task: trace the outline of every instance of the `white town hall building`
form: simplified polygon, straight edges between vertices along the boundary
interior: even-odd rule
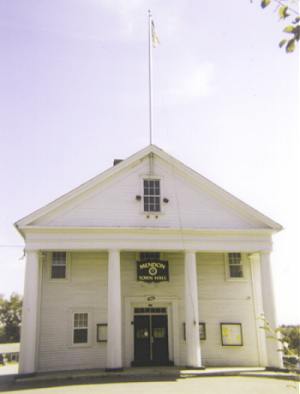
[[[272,234],[280,230],[281,226],[206,179],[154,145],[150,145],[123,161],[117,161],[113,167],[51,203],[15,223],[26,244],[26,265],[19,373],[23,374],[55,370],[103,368],[114,370],[135,365],[173,365],[199,368],[207,366],[259,366],[282,367],[277,341],[267,338],[259,317],[263,314],[273,328],[276,324],[271,272]]]

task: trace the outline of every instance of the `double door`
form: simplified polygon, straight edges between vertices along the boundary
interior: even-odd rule
[[[145,308],[149,313],[135,314],[134,317],[134,365],[169,365],[168,333],[168,319],[166,313],[155,313],[151,312],[156,308]]]

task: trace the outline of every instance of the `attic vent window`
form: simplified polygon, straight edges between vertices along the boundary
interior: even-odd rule
[[[147,212],[160,212],[161,208],[161,193],[160,180],[158,179],[144,179],[143,183],[144,195],[144,211]]]

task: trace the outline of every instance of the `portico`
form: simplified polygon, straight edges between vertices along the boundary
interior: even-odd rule
[[[281,229],[280,225],[235,198],[156,147],[151,145],[75,190],[19,221],[15,226],[26,240],[26,270],[21,340],[20,373],[28,373],[50,370],[100,368],[116,370],[133,365],[179,365],[195,368],[210,366],[260,366],[281,367],[281,359],[277,341],[267,339],[258,318],[263,314],[272,327],[276,327],[276,317],[272,287],[271,260],[272,234]],[[138,275],[137,264],[143,254],[156,254],[155,260],[148,260],[141,266],[149,272]],[[164,265],[168,266],[168,274],[157,272]],[[150,154],[152,162],[152,175],[148,175]]]
[[[236,234],[211,234],[200,232],[184,232],[183,243],[194,247],[182,251],[182,240],[178,242],[179,233],[160,232],[160,242],[153,240],[153,234],[144,230],[143,239],[140,234],[130,234],[130,241],[126,240],[124,230],[122,239],[119,232],[118,236],[111,230],[105,234],[100,230],[89,230],[93,243],[88,245],[82,239],[89,233],[86,228],[79,237],[75,229],[68,233],[64,230],[57,235],[58,229],[53,230],[45,229],[43,240],[41,238],[41,229],[39,229],[39,240],[35,236],[35,231],[29,231],[30,244],[37,246],[41,249],[29,249],[26,253],[26,277],[36,277],[35,286],[25,287],[24,303],[25,311],[22,332],[20,369],[22,373],[30,373],[36,371],[38,360],[38,331],[40,315],[41,293],[40,285],[42,276],[42,270],[46,269],[42,262],[44,252],[54,250],[66,250],[72,253],[89,253],[94,251],[98,252],[96,237],[101,243],[104,237],[110,247],[100,252],[107,254],[107,322],[106,369],[111,370],[120,369],[131,364],[134,359],[134,342],[132,324],[134,317],[134,308],[140,307],[147,307],[166,308],[168,323],[169,348],[170,360],[176,365],[180,365],[179,348],[178,343],[181,339],[182,322],[185,324],[185,366],[199,368],[204,366],[203,360],[201,356],[201,342],[199,336],[199,321],[203,320],[199,304],[201,291],[201,279],[197,270],[197,259],[201,261],[201,253],[224,253],[225,243],[228,251],[238,251],[246,254],[251,264],[251,273],[253,281],[253,301],[257,316],[264,312],[266,319],[274,324],[276,320],[274,309],[269,298],[269,289],[262,285],[271,281],[270,262],[270,251],[256,251],[258,241],[253,242],[253,234],[239,234],[240,241],[236,241]],[[136,295],[122,296],[122,253],[136,254],[140,252],[132,247],[138,244],[143,244],[143,250],[158,250],[167,253],[180,255],[182,268],[184,275],[184,295],[182,300],[184,307],[183,316],[179,319],[178,306],[181,301],[179,296],[157,295],[160,284],[145,284],[143,288],[144,296]],[[259,346],[261,365],[266,365],[279,367],[282,363],[278,354],[276,341],[266,341],[263,330],[258,329],[257,333]],[[267,234],[261,234],[259,242],[266,249],[271,249]],[[53,238],[60,238],[60,242],[54,244]],[[116,248],[117,244],[127,249]],[[208,251],[212,244],[215,249]],[[262,326],[260,320],[256,327]],[[125,314],[122,320],[122,309]],[[204,236],[207,244],[203,243]],[[173,250],[169,249],[172,243]],[[177,248],[173,247],[177,242]],[[194,248],[198,243],[198,249]],[[170,277],[171,283],[174,278]],[[157,248],[153,249],[154,244]]]

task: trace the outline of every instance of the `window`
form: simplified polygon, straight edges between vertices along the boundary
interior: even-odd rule
[[[160,187],[160,180],[158,179],[144,179],[143,183],[144,197],[144,211],[147,212],[160,212],[161,208],[160,207],[161,204],[160,199],[161,192]]]
[[[243,266],[242,262],[241,253],[229,253],[228,256],[229,278],[242,278],[244,277],[243,270]]]
[[[88,313],[74,313],[73,330],[73,344],[87,344],[88,342]]]
[[[159,308],[147,307],[145,308],[134,308],[134,314],[167,314],[167,308],[163,307]]]
[[[165,327],[157,327],[153,328],[152,334],[153,338],[165,338],[166,336],[166,331]]]
[[[53,252],[52,254],[51,267],[51,278],[54,279],[65,279],[66,277],[66,273],[67,257],[66,252]]]
[[[64,251],[55,251],[51,252],[45,252],[45,256],[46,260],[45,261],[47,265],[47,275],[49,280],[54,283],[64,283],[70,281],[71,269],[71,253]]]
[[[160,252],[141,252],[140,255],[140,260],[143,261],[156,260],[160,260]]]

